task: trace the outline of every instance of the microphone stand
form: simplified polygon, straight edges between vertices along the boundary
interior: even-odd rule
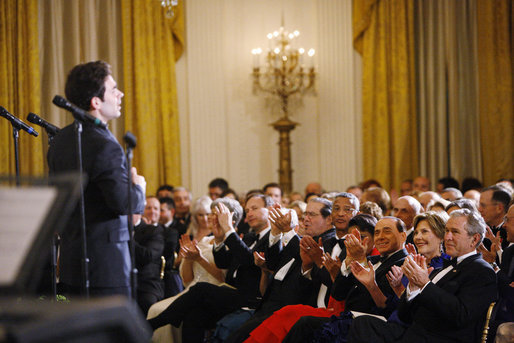
[[[15,125],[11,123],[12,124],[14,143],[15,156],[16,174],[16,186],[20,186],[21,182],[20,177],[19,156],[19,128],[15,126]]]
[[[89,297],[89,261],[87,253],[87,240],[86,236],[85,213],[84,188],[83,176],[82,159],[82,148],[81,144],[82,132],[83,129],[81,121],[76,119],[74,123],[75,123],[75,129],[77,141],[76,150],[77,148],[77,166],[79,174],[80,186],[80,197],[79,201],[80,219],[81,247],[82,253],[82,292],[86,299],[90,298]]]
[[[51,249],[51,270],[52,292],[52,297],[53,295],[52,301],[57,301],[57,254],[59,243],[59,237],[57,233],[52,236]],[[48,138],[48,145],[51,146],[52,142],[55,135],[50,133],[47,128],[46,130]]]
[[[131,258],[131,278],[132,298],[137,301],[137,280],[138,272],[135,261],[134,234],[133,218],[132,207],[132,178],[131,173],[133,154],[133,150],[136,145],[136,137],[129,131],[127,131],[123,138],[126,144],[127,181],[128,189],[128,197],[127,195],[128,203],[128,227],[130,239],[129,242],[129,247]]]

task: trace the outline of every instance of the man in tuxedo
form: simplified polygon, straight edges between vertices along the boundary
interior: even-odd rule
[[[332,205],[329,225],[335,227],[335,235],[330,234],[323,243],[323,252],[331,255],[331,259],[336,259],[340,267],[340,262],[346,258],[346,249],[344,242],[348,233],[348,226],[351,219],[358,213],[359,205],[359,201],[356,196],[350,193],[343,192],[337,194]],[[312,283],[313,287],[316,291],[316,298],[309,304],[316,307],[326,307],[330,294],[330,290],[332,286],[332,278],[327,269],[322,266],[321,252],[317,246],[312,243],[317,241],[319,238],[314,237],[314,239],[307,238],[303,241],[305,246],[309,248],[306,255],[312,256],[311,261],[304,261],[302,268],[304,278],[300,281],[304,283],[308,282]],[[318,255],[314,254],[318,249]]]
[[[143,213],[146,183],[133,167],[129,175],[123,150],[110,130],[85,121],[82,126],[82,164],[87,183],[84,190],[84,196],[87,248],[87,255],[89,259],[88,276],[91,295],[104,295],[119,294],[131,296],[130,279],[131,263],[128,244],[130,238],[127,221],[129,191],[132,199],[132,209],[134,213]],[[106,62],[96,61],[75,66],[68,75],[65,90],[67,99],[105,124],[120,116],[122,92],[118,88],[112,76],[110,67]],[[60,267],[60,281],[67,294],[79,294],[83,283],[83,277],[80,220],[80,208],[76,207],[61,236]],[[71,172],[78,170],[77,161],[75,124],[71,124],[63,129],[56,135],[48,152],[48,163],[51,174]]]
[[[259,286],[261,271],[254,263],[253,251],[263,252],[269,241],[270,226],[267,207],[273,205],[270,197],[260,194],[252,194],[247,198],[245,209],[251,232],[241,239],[234,229],[237,225],[242,216],[242,209],[237,201],[227,198],[216,199],[212,204],[216,206],[209,218],[215,239],[213,250],[215,262],[218,268],[227,269],[226,280],[227,285],[219,286],[203,282],[196,284],[186,293],[173,302],[167,309],[158,316],[149,320],[150,325],[155,329],[166,324],[171,324],[178,327],[182,324],[182,342],[203,342],[205,330],[213,328],[218,320],[225,315],[243,307],[255,308],[260,301]]]
[[[490,265],[484,261],[476,251],[485,234],[485,222],[478,213],[467,209],[452,211],[446,226],[445,241],[446,253],[452,257],[452,261],[438,272],[431,275],[424,260],[417,261],[409,256],[402,267],[403,273],[409,280],[409,284],[398,305],[398,316],[407,326],[392,322],[386,322],[370,316],[360,316],[353,321],[348,339],[349,342],[478,342],[487,309],[491,302],[496,300],[496,276]]]
[[[336,279],[332,287],[332,296],[337,300],[345,300],[345,311],[356,311],[388,316],[394,309],[389,306],[388,299],[394,297],[394,292],[391,288],[386,276],[393,265],[401,265],[407,254],[404,248],[405,238],[405,226],[400,219],[393,217],[384,217],[375,225],[374,238],[375,245],[381,256],[366,257],[366,241],[360,239],[360,235],[348,235],[345,244],[347,248],[347,255],[341,266],[341,273]],[[283,342],[289,342],[308,341],[314,337],[316,331],[325,323],[329,322],[331,318],[305,316],[301,318],[290,330]],[[374,282],[364,285],[353,275],[355,264],[374,270]]]

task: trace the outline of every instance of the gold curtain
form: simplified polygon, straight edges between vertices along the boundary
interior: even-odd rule
[[[387,188],[400,185],[401,180],[418,175],[418,155],[415,86],[414,29],[414,11],[413,2],[409,0],[366,0],[353,2],[353,28],[354,46],[362,55],[363,67],[363,173],[365,178],[376,178]]]
[[[39,0],[39,37],[41,49],[40,56],[41,84],[43,85],[41,92],[41,117],[59,127],[63,127],[73,122],[73,117],[70,113],[59,108],[52,103],[53,97],[57,94],[64,96],[64,91],[67,74],[76,64],[99,60],[104,60],[109,63],[112,69],[113,76],[121,90],[124,91],[124,83],[122,69],[121,9],[119,0],[103,0],[99,1],[81,0],[70,1],[66,0]],[[124,126],[123,119],[109,121],[109,128],[121,143],[124,132]],[[125,108],[121,108],[123,117]],[[46,141],[46,132],[43,140]]]
[[[501,177],[514,177],[514,82],[514,6],[511,0],[478,0],[477,11],[478,55],[480,129],[481,133],[482,153],[483,181],[485,185],[491,184]]]
[[[138,144],[134,152],[134,163],[139,173],[145,176],[147,183],[147,194],[153,194],[159,185],[165,183],[176,185],[181,184],[180,149],[175,71],[175,62],[182,52],[184,39],[183,1],[179,1],[180,6],[173,19],[166,18],[163,10],[155,0],[128,0],[121,2],[122,10],[122,28],[123,43],[124,85],[125,128],[137,136]]]
[[[26,122],[26,117],[29,112],[40,112],[40,89],[38,43],[38,0],[20,0],[18,1],[0,1],[0,62],[0,105],[6,108],[10,113]],[[41,134],[36,138],[23,131],[19,133],[20,175],[41,175],[44,171],[44,161],[42,140],[44,136],[36,126],[35,128]],[[14,142],[11,125],[6,119],[0,119],[0,174],[15,174]]]

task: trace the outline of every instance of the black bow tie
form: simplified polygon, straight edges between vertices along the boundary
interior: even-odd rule
[[[378,260],[381,264],[382,263],[387,260],[389,256],[385,256],[381,255],[380,256]]]
[[[453,266],[454,269],[457,265],[457,258],[453,258],[449,260],[443,260],[443,269],[444,269],[450,266]]]
[[[245,243],[249,246],[251,246],[254,242],[258,240],[258,235],[253,232],[248,232],[245,236]]]

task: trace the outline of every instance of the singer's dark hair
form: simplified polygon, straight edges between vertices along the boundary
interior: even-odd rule
[[[91,109],[90,105],[92,97],[97,97],[104,101],[105,85],[105,81],[108,76],[111,75],[111,68],[108,63],[99,60],[75,66],[68,75],[65,88],[65,94],[68,100],[83,110],[88,111]]]

